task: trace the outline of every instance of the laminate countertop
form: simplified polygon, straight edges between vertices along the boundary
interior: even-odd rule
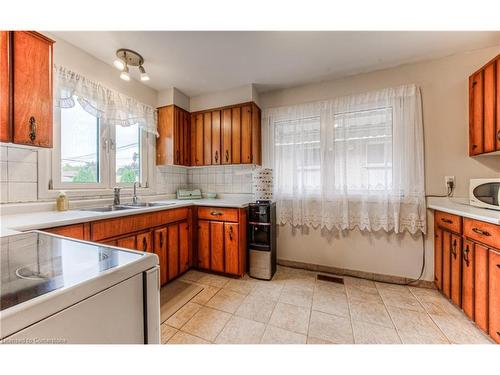
[[[451,198],[429,197],[427,200],[427,208],[452,214],[498,225],[500,225],[500,211],[472,206],[469,203],[468,199],[464,198]]]
[[[25,231],[55,227],[87,222],[105,219],[139,214],[178,208],[182,207],[199,206],[221,207],[228,208],[242,208],[247,207],[252,200],[247,198],[235,199],[225,199],[220,198],[216,199],[180,200],[175,199],[151,201],[151,202],[165,204],[160,206],[133,208],[124,210],[105,212],[86,211],[75,208],[64,212],[54,211],[29,212],[16,214],[0,215],[0,237],[3,237]],[[98,207],[99,205],[95,204],[87,207]],[[104,206],[104,203],[99,206]]]

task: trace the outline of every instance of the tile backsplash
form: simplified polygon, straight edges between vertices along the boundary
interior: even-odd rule
[[[0,203],[13,202],[23,202],[36,201],[38,197],[37,183],[38,179],[38,171],[37,167],[38,159],[38,153],[36,150],[12,146],[2,146],[0,148]]]
[[[188,187],[188,168],[184,167],[170,166],[162,166],[156,168],[156,182],[157,184],[156,189],[158,193],[165,194],[175,194],[178,188],[184,188]]]
[[[252,194],[252,172],[254,168],[254,165],[229,165],[227,166],[218,166],[196,167],[188,169],[188,183],[190,188],[200,188],[204,192],[243,194]]]

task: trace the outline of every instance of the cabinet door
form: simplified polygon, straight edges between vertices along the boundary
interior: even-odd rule
[[[196,132],[196,114],[191,114],[190,117],[190,165],[195,167],[196,163],[196,147],[197,143]]]
[[[237,164],[241,163],[241,107],[233,107],[232,110],[232,123],[231,127],[232,131],[231,130],[232,144],[232,164]]]
[[[170,280],[178,276],[179,272],[179,224],[172,224],[168,226],[168,244],[167,248],[168,264],[168,279]]]
[[[259,165],[262,163],[261,131],[261,112],[259,108],[254,104],[252,104],[252,163]]]
[[[194,165],[201,166],[204,162],[204,133],[203,118],[203,114],[196,114],[196,131],[195,138],[196,136],[195,151],[195,158]]]
[[[451,289],[450,293],[452,302],[457,306],[461,306],[461,265],[462,261],[461,244],[461,237],[452,233],[451,240]]]
[[[500,250],[490,250],[489,253],[489,333],[493,340],[500,344]]]
[[[500,152],[500,57],[498,57],[496,63],[496,117],[496,150]]]
[[[469,155],[476,155],[483,152],[483,72],[482,70],[469,78],[469,145]]]
[[[188,270],[189,266],[189,246],[190,248],[189,239],[189,226],[187,222],[183,222],[179,224],[179,273],[183,273]]]
[[[439,227],[435,226],[434,250],[434,270],[435,276],[434,280],[437,289],[441,291],[442,289],[442,264],[443,254],[442,250],[443,240],[443,231]]]
[[[191,157],[190,148],[190,115],[187,111],[183,111],[183,123],[184,135],[183,139],[184,145],[183,150],[183,165],[188,166],[190,165],[190,155]]]
[[[447,298],[451,298],[451,237],[451,233],[443,230],[443,276],[442,274],[443,280],[443,293]]]
[[[168,280],[168,270],[167,247],[167,230],[168,229],[164,228],[154,230],[154,253],[159,257],[160,275],[160,283],[161,285],[165,284]]]
[[[165,165],[174,164],[174,110],[172,105],[169,106],[158,108],[158,115],[157,128],[159,135],[156,139],[156,165]]]
[[[222,112],[222,124],[221,128],[222,134],[221,138],[222,144],[222,164],[232,164],[232,132],[231,128],[232,116],[232,109],[224,109]]]
[[[212,114],[212,159],[211,164],[215,165],[217,164],[221,164],[221,111],[213,111]]]
[[[488,248],[479,244],[474,244],[474,320],[479,328],[488,333],[488,252]]]
[[[496,87],[496,82],[495,75],[496,65],[494,61],[484,68],[484,119],[484,124],[483,135],[484,139],[483,148],[483,152],[492,152],[496,150],[496,123],[495,119],[496,95],[495,91]]]
[[[206,220],[199,220],[198,223],[198,266],[203,269],[210,269],[210,222]]]
[[[173,141],[174,147],[174,165],[182,165],[181,161],[182,145],[181,140],[182,142],[182,113],[180,109],[174,106],[174,143]]]
[[[11,53],[10,46],[10,31],[0,31],[0,142],[10,142],[11,140],[10,106],[10,71],[11,67],[10,54]]]
[[[242,107],[241,120],[241,163],[248,164],[252,163],[251,151],[252,153],[252,109],[251,105],[246,105]]]
[[[149,252],[153,251],[152,250],[152,241],[151,232],[145,232],[147,233],[142,233],[137,235],[136,240],[136,249],[140,251]]]
[[[210,238],[211,260],[211,265],[210,269],[213,271],[224,272],[224,223],[215,221],[210,223]]]
[[[239,224],[235,223],[224,223],[224,240],[225,264],[225,271],[226,273],[238,275],[239,273],[239,266],[240,262],[239,255]]]
[[[462,277],[462,308],[464,312],[470,319],[474,319],[474,268],[475,264],[474,259],[474,243],[466,239],[463,247],[462,258],[462,270],[463,268]]]
[[[203,124],[204,134],[204,160],[203,165],[211,165],[212,161],[212,121],[211,112],[207,112],[203,114],[203,120],[204,126]]]
[[[57,227],[46,229],[44,231],[55,234],[63,236],[82,240],[86,239],[85,236],[84,224],[74,224],[75,225],[70,225],[59,227]]]
[[[52,147],[52,115],[53,111],[52,98],[53,93],[52,86],[52,42],[39,34],[31,32],[17,31],[13,33],[13,133],[13,143],[32,145],[42,147]]]
[[[116,241],[116,246],[134,250],[137,249],[136,240],[136,235],[132,236],[121,238]]]

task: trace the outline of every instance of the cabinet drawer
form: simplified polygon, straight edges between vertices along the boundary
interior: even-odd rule
[[[480,221],[467,218],[464,218],[464,235],[469,238],[496,248],[500,248],[500,226]]]
[[[198,218],[200,219],[221,221],[230,222],[238,222],[238,209],[232,208],[205,207],[198,207]]]
[[[439,211],[435,211],[435,221],[436,225],[449,230],[456,233],[460,234],[462,227],[462,218],[459,216]]]

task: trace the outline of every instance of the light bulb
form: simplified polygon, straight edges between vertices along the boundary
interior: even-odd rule
[[[121,59],[117,58],[118,59],[115,59],[113,63],[115,67],[121,71],[123,71],[125,67],[125,63]]]
[[[121,72],[120,77],[121,79],[126,81],[130,81],[130,79],[129,70],[127,65],[125,65],[124,70]]]
[[[141,75],[140,73],[140,77],[141,81],[148,81],[150,78],[148,74],[146,72],[143,66],[141,65],[140,64],[139,68]]]

